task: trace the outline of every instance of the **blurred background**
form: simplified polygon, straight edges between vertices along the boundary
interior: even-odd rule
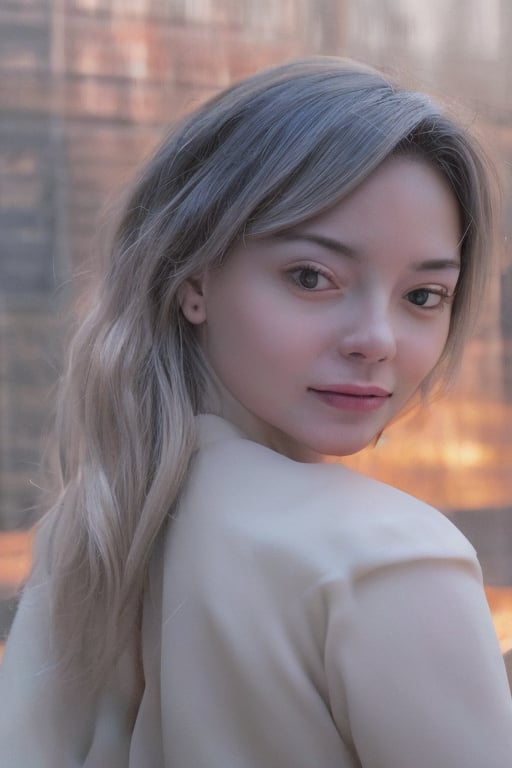
[[[15,605],[15,591],[30,565],[30,529],[39,516],[38,466],[61,365],[66,310],[108,223],[108,209],[170,122],[227,84],[265,66],[306,54],[347,55],[378,67],[439,99],[478,135],[498,168],[504,195],[504,218],[491,294],[454,388],[447,398],[390,428],[376,447],[347,461],[353,467],[396,485],[439,507],[454,520],[476,547],[482,563],[489,601],[503,651],[512,647],[512,260],[509,239],[512,221],[512,2],[505,0],[163,0],[0,0],[0,633],[7,633]]]

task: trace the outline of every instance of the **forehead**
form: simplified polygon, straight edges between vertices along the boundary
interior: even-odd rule
[[[438,241],[444,247],[458,248],[461,237],[461,226],[459,204],[448,182],[438,169],[422,160],[399,157],[392,157],[385,161],[348,195],[325,211],[290,229],[291,233],[306,234],[315,233],[334,240],[341,237],[344,252],[356,247],[360,241],[377,245],[383,240],[400,242],[406,240],[411,242],[425,240],[434,245]]]

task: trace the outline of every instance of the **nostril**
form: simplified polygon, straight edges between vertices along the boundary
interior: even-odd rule
[[[369,360],[371,355],[356,351],[348,352],[348,357],[353,358],[351,359]],[[384,362],[388,359],[388,355],[384,355],[377,358],[377,362]]]

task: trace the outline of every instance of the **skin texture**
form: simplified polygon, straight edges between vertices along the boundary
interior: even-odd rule
[[[326,212],[280,235],[240,240],[221,268],[184,284],[180,303],[187,320],[196,325],[220,395],[221,414],[238,426],[251,438],[298,461],[316,461],[323,455],[350,455],[368,445],[412,398],[439,359],[448,337],[451,301],[458,277],[460,230],[458,205],[445,179],[425,162],[406,158],[390,158],[344,200]]]

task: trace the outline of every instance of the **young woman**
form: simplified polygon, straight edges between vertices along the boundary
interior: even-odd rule
[[[59,412],[60,487],[39,535],[34,573],[24,593],[5,653],[2,670],[0,740],[3,765],[30,768],[81,766],[160,768],[433,768],[504,768],[512,754],[512,703],[473,548],[441,513],[404,494],[321,459],[325,455],[348,455],[371,443],[400,412],[447,375],[458,358],[485,281],[491,237],[491,206],[483,160],[466,134],[423,95],[402,90],[374,71],[335,58],[299,61],[258,74],[220,94],[176,127],[145,167],[127,202],[97,294],[72,343]]]

